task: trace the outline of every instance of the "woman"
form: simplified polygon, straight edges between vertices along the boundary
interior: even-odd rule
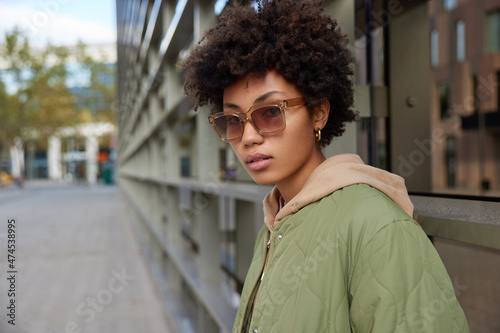
[[[412,218],[413,206],[410,201],[402,178],[379,169],[364,165],[356,154],[339,155],[326,159],[321,149],[343,133],[345,123],[354,121],[356,117],[351,108],[353,102],[352,71],[352,56],[346,47],[347,42],[334,21],[322,13],[320,1],[300,3],[288,0],[263,0],[257,8],[237,6],[226,10],[217,26],[209,30],[185,63],[186,73],[185,91],[197,106],[209,104],[213,107],[209,120],[221,140],[228,142],[247,171],[258,184],[276,185],[264,201],[265,224],[258,235],[253,258],[244,286],[233,332],[468,332],[464,314],[455,297],[452,284],[438,255],[421,228]]]

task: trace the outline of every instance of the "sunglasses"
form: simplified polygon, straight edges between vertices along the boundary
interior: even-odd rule
[[[289,107],[302,106],[306,104],[303,97],[277,101],[269,102],[252,106],[248,111],[244,113],[234,111],[220,112],[211,115],[207,118],[215,130],[218,136],[222,141],[227,142],[233,141],[242,137],[244,129],[245,122],[249,121],[260,135],[265,135],[279,133],[285,129],[285,117],[284,110]]]

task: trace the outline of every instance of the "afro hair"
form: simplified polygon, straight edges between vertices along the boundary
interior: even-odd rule
[[[263,77],[270,69],[275,69],[287,80],[295,84],[305,97],[308,109],[312,110],[326,99],[330,102],[330,113],[328,121],[322,131],[321,146],[329,145],[333,137],[341,136],[345,128],[345,123],[355,121],[356,115],[351,109],[353,102],[353,57],[347,46],[348,40],[341,32],[336,21],[323,13],[322,1],[260,0],[257,6],[245,6],[237,4],[224,10],[217,25],[208,30],[183,65],[186,72],[185,93],[192,100],[195,110],[200,106],[211,105],[212,113],[222,111],[223,93],[225,89],[242,77]]]

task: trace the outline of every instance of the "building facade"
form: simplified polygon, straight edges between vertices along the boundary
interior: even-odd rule
[[[170,314],[173,332],[230,332],[239,302],[239,296],[252,255],[255,238],[263,222],[262,200],[272,187],[254,185],[226,143],[220,142],[207,121],[208,109],[202,108],[195,113],[183,92],[184,76],[178,66],[195,46],[205,30],[216,24],[218,14],[232,1],[172,0],[117,0],[118,46],[118,103],[119,147],[118,152],[120,189],[138,220],[136,227]],[[449,208],[455,201],[443,201],[442,205],[430,205],[436,202],[420,194],[448,188],[435,173],[444,173],[445,162],[438,162],[447,142],[447,120],[436,118],[436,82],[441,65],[434,67],[434,28],[441,23],[436,17],[445,5],[454,8],[448,0],[355,0],[324,0],[325,13],[335,18],[350,41],[349,46],[355,56],[355,108],[359,114],[359,122],[348,125],[344,135],[324,150],[326,156],[342,153],[357,153],[369,164],[389,170],[404,177],[416,207],[416,217],[434,241],[453,280],[466,281],[470,291],[459,297],[473,329],[485,332],[474,307],[478,298],[498,311],[500,290],[476,291],[472,286],[478,279],[495,280],[484,274],[500,256],[500,246],[493,236],[500,235],[500,222],[497,217],[462,216],[459,211],[468,205],[456,205],[458,219],[450,216]],[[475,263],[481,255],[481,268],[464,274],[463,265],[455,260],[458,251]],[[439,40],[439,65],[443,62],[445,51]],[[500,328],[500,321],[492,319],[487,322],[493,329]],[[491,203],[492,211],[500,212],[498,204]],[[453,76],[457,69],[453,67],[445,73]],[[472,200],[469,212],[477,211]],[[492,103],[480,107],[490,111]],[[465,59],[470,52],[466,43]]]
[[[499,99],[500,81],[500,2],[488,0],[473,1],[469,0],[432,1],[429,3],[431,51],[431,101],[433,130],[443,134],[445,138],[435,145],[436,151],[433,160],[433,191],[470,194],[475,193],[497,195],[500,188],[500,125]]]

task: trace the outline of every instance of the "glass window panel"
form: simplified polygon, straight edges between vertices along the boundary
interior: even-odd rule
[[[225,7],[228,1],[229,0],[217,0],[214,5],[214,11],[216,15],[220,15],[222,11]]]
[[[458,63],[459,62],[463,62],[465,59],[465,23],[462,21],[458,21],[456,27],[457,58]]]
[[[448,188],[454,188],[456,185],[456,157],[457,143],[456,138],[452,137],[448,137],[446,141],[446,163],[447,185]]]
[[[500,110],[500,78],[500,71],[497,71],[496,76],[496,80],[497,92],[496,90],[497,96],[497,109]]]
[[[415,122],[415,126],[430,126],[431,132],[427,138],[420,138],[416,150],[431,158],[429,176],[430,180],[430,191],[434,193],[495,197],[500,196],[500,135],[500,83],[500,64],[487,60],[490,54],[500,53],[500,10],[485,13],[484,17],[464,14],[467,20],[457,17],[448,30],[450,16],[438,11],[430,11],[428,19],[432,28],[428,33],[428,48],[422,46],[421,50],[429,50],[414,55],[415,59],[419,57],[430,57],[430,73],[429,92],[430,107],[433,109],[429,121]],[[369,117],[360,119],[357,125],[357,152],[363,159],[376,166],[392,168],[394,173],[398,171],[395,162],[399,156],[392,151],[392,145],[383,142],[397,142],[402,139],[391,135],[390,125],[384,128],[383,118]],[[385,58],[383,52],[379,53],[376,28],[368,43],[364,34],[358,33],[355,44],[356,66],[356,84],[371,84],[386,80],[374,69],[380,61],[390,68],[398,68],[397,63],[403,59],[397,57]],[[417,92],[421,84],[419,73],[409,71],[404,79],[391,80],[386,83],[391,93],[402,82],[412,82]],[[466,48],[470,42],[465,39],[475,40],[484,40],[486,53],[467,53]],[[356,27],[362,32],[365,18],[364,7],[358,6],[356,16]],[[485,1],[464,0],[459,3],[464,9],[468,6],[483,6]],[[458,1],[443,1],[446,10],[455,10],[458,6]],[[386,44],[390,48],[397,44],[398,40],[385,40],[395,35],[388,34],[380,45]],[[366,45],[372,46],[371,60],[367,59]],[[390,118],[402,109],[392,108],[389,112]],[[457,62],[470,65],[466,70],[461,70],[461,66],[456,66]],[[409,151],[409,157],[416,157],[415,151]],[[405,12],[398,17],[405,21]],[[409,191],[416,191],[409,185]],[[482,63],[479,68],[474,63]],[[389,135],[384,140],[382,134]],[[426,181],[424,174],[421,181]],[[411,97],[412,89],[407,96]],[[411,26],[410,18],[407,26]],[[411,99],[407,98],[408,106]],[[384,165],[386,159],[388,164]]]
[[[434,28],[431,32],[431,63],[432,67],[437,67],[439,64],[439,38],[438,31]]]
[[[487,50],[489,54],[500,52],[500,10],[487,14],[486,40],[487,44]]]
[[[452,10],[456,7],[457,3],[457,1],[455,0],[444,0],[444,8],[447,10]]]
[[[445,119],[449,117],[450,103],[450,88],[449,83],[445,82],[447,83],[440,83],[439,86],[439,103],[441,119]]]

